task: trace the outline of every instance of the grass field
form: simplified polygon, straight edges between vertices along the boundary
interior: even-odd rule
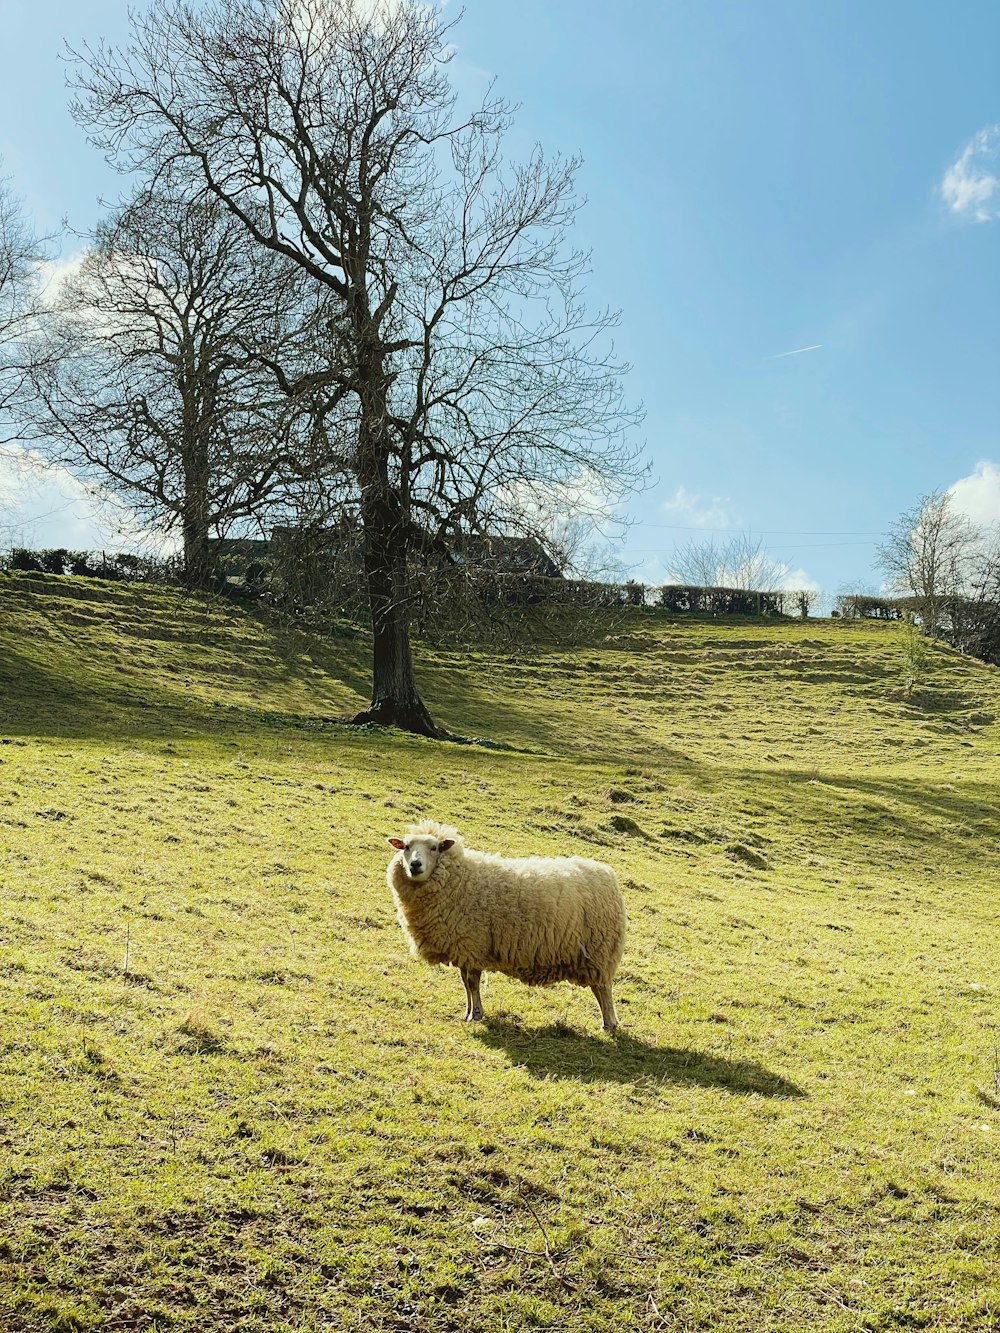
[[[770,624],[669,622],[648,611],[596,629],[591,642],[512,652],[417,650],[418,674],[433,715],[455,733],[496,745],[444,742],[341,726],[335,720],[366,701],[365,639],[280,634],[227,602],[195,602],[150,586],[7,575],[0,585],[0,1321],[6,1330],[825,1330],[1000,1329],[1000,1075],[997,948],[1000,878],[1000,673],[938,647],[908,696],[904,642],[895,627],[830,621]],[[488,1022],[466,1026],[460,978],[409,958],[384,883],[387,836],[422,814],[456,822],[472,845],[515,853],[579,852],[611,861],[623,883],[632,926],[617,990],[623,1036],[604,1037],[592,995],[569,986],[534,991],[497,976],[483,993]]]

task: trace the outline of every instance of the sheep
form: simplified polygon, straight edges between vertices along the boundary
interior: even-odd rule
[[[430,820],[411,826],[404,837],[386,839],[395,851],[387,870],[387,882],[395,898],[398,919],[414,955],[431,964],[448,964],[459,968],[467,996],[466,1022],[484,1019],[479,987],[483,971],[497,971],[531,985],[551,985],[563,980],[591,988],[600,1006],[604,1030],[612,1033],[619,1026],[611,989],[625,943],[626,911],[614,871],[604,863],[580,857],[514,859],[465,848],[456,829]]]

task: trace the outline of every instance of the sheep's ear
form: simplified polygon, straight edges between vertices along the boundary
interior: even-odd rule
[[[398,850],[402,850],[404,847],[404,841],[398,838],[388,837],[387,841],[389,845]]]
[[[439,849],[442,853],[448,850],[454,845],[454,839],[443,839],[439,845]]]

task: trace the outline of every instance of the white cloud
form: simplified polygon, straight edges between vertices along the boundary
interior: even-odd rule
[[[784,566],[777,586],[777,590],[788,591],[802,591],[818,593],[821,591],[821,585],[802,568],[793,569],[788,566]]]
[[[63,282],[67,279],[78,274],[86,254],[86,249],[76,253],[64,256],[54,260],[43,260],[35,264],[35,282],[43,304],[52,304]]]
[[[1000,217],[1000,157],[1000,124],[992,124],[979,131],[966,146],[955,162],[946,171],[940,186],[940,193],[951,211],[983,223]]]
[[[988,460],[980,460],[970,475],[956,481],[948,489],[954,500],[955,507],[975,523],[988,527],[1000,525],[1000,466]]]
[[[40,454],[19,446],[11,446],[0,452],[0,541],[7,546],[27,546],[35,549],[58,548],[166,554],[177,550],[176,539],[146,527],[135,512],[102,487],[84,482],[63,467],[47,464]]]
[[[280,12],[282,17],[299,36],[311,35],[313,40],[335,42],[349,14],[358,23],[383,32],[407,5],[405,0],[286,0]],[[433,10],[436,6],[429,4],[420,8]]]
[[[556,520],[569,519],[586,521],[596,526],[617,521],[616,510],[620,497],[611,493],[611,485],[588,468],[581,465],[573,475],[560,479],[519,479],[503,483],[493,489],[495,515],[516,525],[520,523],[528,529],[543,528]]]
[[[703,502],[701,494],[688,492],[684,486],[679,486],[671,499],[664,502],[663,510],[679,526],[721,530],[736,527],[736,521],[727,506],[731,503],[729,497],[715,496]]]

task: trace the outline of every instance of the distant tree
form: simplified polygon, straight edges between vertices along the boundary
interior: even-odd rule
[[[878,553],[879,564],[889,577],[891,589],[911,599],[924,633],[943,638],[961,651],[995,663],[1000,662],[1000,525],[978,525],[957,508],[951,491],[935,491],[898,517]]]
[[[680,583],[703,587],[718,586],[747,591],[775,591],[787,573],[788,567],[770,555],[760,538],[754,539],[750,533],[738,533],[722,544],[712,537],[699,540],[691,539],[675,549],[666,561],[669,575]]]
[[[211,576],[210,537],[245,519],[258,520],[282,486],[290,453],[288,400],[256,353],[272,356],[294,333],[298,274],[276,256],[257,247],[234,217],[210,196],[192,202],[162,190],[144,191],[98,228],[80,266],[49,296],[44,325],[44,354],[34,376],[32,405],[26,409],[41,449],[51,458],[117,492],[151,521],[182,534],[184,575],[190,586],[203,587]]]
[[[553,516],[545,530],[545,546],[564,575],[581,580],[621,583],[628,578],[628,565],[590,516],[574,516],[571,512]]]
[[[877,550],[877,561],[887,575],[893,591],[915,598],[922,626],[931,635],[939,634],[944,627],[943,614],[947,600],[967,595],[984,537],[984,532],[956,507],[949,491],[935,491],[923,497],[895,521],[885,542]]]
[[[977,535],[971,542],[964,562],[965,568],[960,590],[942,598],[939,604],[939,633],[960,651],[1000,665],[1000,527],[987,528],[972,524]]]
[[[577,163],[535,152],[523,164],[507,166],[502,149],[512,110],[491,91],[473,114],[459,117],[449,79],[450,33],[435,6],[410,0],[223,0],[197,10],[183,0],[155,0],[145,14],[134,15],[128,48],[84,50],[78,58],[76,117],[124,170],[156,171],[164,162],[224,205],[258,245],[288,260],[334,303],[338,316],[329,326],[326,434],[349,447],[373,634],[371,706],[356,718],[433,734],[435,727],[417,691],[409,647],[410,558],[429,550],[445,557],[472,534],[501,534],[521,525],[525,487],[570,485],[583,474],[620,494],[636,473],[636,456],[624,432],[637,419],[622,400],[621,371],[605,336],[614,321],[608,312],[588,316],[580,295],[588,257],[566,246],[578,206],[573,186]]]
[[[0,446],[16,440],[19,434],[16,404],[28,379],[31,359],[34,354],[32,335],[35,329],[35,316],[38,293],[38,265],[43,258],[44,244],[34,233],[8,180],[0,178]],[[0,541],[8,544],[23,537],[12,520],[8,501],[7,505],[0,504]],[[24,455],[16,455],[19,464]]]
[[[740,533],[727,544],[724,567],[731,587],[749,591],[773,591],[779,588],[788,572],[788,566],[771,555],[760,538],[755,538],[749,533]]]
[[[971,584],[972,612],[963,628],[962,638],[955,644],[964,651],[1000,666],[1000,531],[995,527],[986,537]]]
[[[676,548],[666,559],[666,563],[669,579],[678,583],[698,587],[719,586],[725,565],[724,551],[713,536],[700,539],[690,538]]]
[[[24,216],[23,211],[7,180],[0,179],[0,412],[11,404],[24,378],[27,350],[24,342],[31,328],[34,279],[44,246],[35,235]]]

